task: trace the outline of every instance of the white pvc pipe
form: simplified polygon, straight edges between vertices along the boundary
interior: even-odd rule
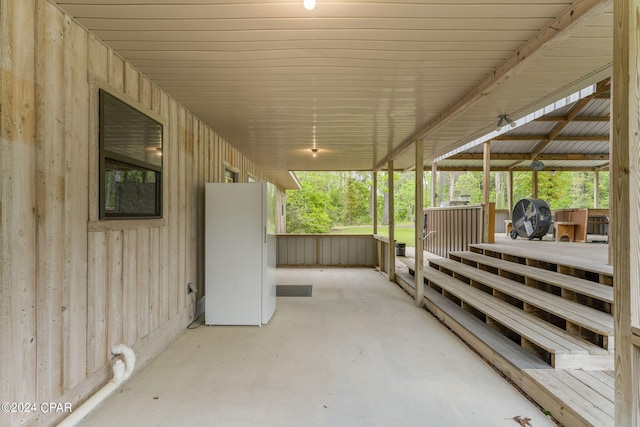
[[[58,425],[58,427],[74,427],[82,420],[105,399],[118,389],[120,385],[130,377],[135,366],[135,355],[132,349],[123,344],[117,344],[113,346],[111,351],[113,355],[122,355],[124,359],[124,363],[121,359],[114,360],[113,367],[114,376],[108,383],[86,401],[78,408],[74,410],[71,414]]]

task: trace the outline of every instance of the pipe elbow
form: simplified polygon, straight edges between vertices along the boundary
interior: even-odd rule
[[[112,346],[112,354],[117,355],[122,355],[124,359],[125,368],[123,374],[122,381],[124,381],[130,377],[134,369],[136,359],[135,354],[131,348],[123,344],[116,344]]]

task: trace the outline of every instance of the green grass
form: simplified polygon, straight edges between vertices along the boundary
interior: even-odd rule
[[[395,241],[405,243],[409,247],[415,247],[414,227],[412,223],[400,223],[395,225],[394,232],[395,230]],[[328,234],[370,234],[374,231],[372,225],[364,225],[362,226],[352,226],[336,227]],[[378,226],[378,234],[388,236],[388,226]]]

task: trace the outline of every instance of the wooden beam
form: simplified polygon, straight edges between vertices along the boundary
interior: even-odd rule
[[[615,358],[615,426],[636,426],[640,424],[640,348],[632,343],[632,328],[640,323],[640,246],[640,198],[640,172],[637,166],[640,162],[640,88],[637,77],[640,73],[640,48],[637,43],[640,38],[640,24],[638,16],[640,0],[614,0],[613,92],[612,97],[613,104],[611,129],[612,139],[611,164],[612,193],[610,199],[612,215],[610,229],[613,239],[614,330]]]
[[[585,161],[608,160],[609,156],[608,153],[598,154],[563,153],[542,153],[537,156],[538,160],[559,161]],[[531,153],[491,153],[491,160],[515,160],[524,161],[531,160]],[[444,160],[483,160],[483,153],[459,153]]]
[[[591,167],[545,167],[544,172],[577,172],[594,171],[598,170],[601,171],[609,169],[607,165],[603,165]],[[477,172],[483,170],[481,166],[447,166],[439,165],[438,170],[442,172]],[[493,166],[491,170],[495,172],[500,171],[527,172],[531,172],[531,168],[528,166],[508,167],[510,166]]]
[[[417,307],[422,308],[424,304],[424,281],[423,268],[424,248],[423,231],[424,221],[423,210],[424,186],[423,181],[424,147],[424,143],[423,139],[418,139],[415,145],[415,162],[416,166],[415,171],[415,257],[415,270],[414,274],[416,287],[415,298],[415,303]]]
[[[584,141],[588,142],[609,141],[609,135],[567,135],[563,136],[558,136],[554,139],[557,141]],[[544,141],[549,140],[549,135],[513,135],[505,134],[498,136],[494,137],[493,140],[508,141]]]
[[[610,116],[579,116],[574,118],[570,121],[579,122],[610,122]],[[566,116],[543,116],[533,121],[542,122],[550,122],[569,121]]]
[[[555,48],[575,31],[581,28],[584,24],[607,9],[611,5],[609,0],[577,0],[553,21],[521,46],[496,69],[460,98],[427,123],[420,127],[381,160],[374,170],[378,170],[388,161],[394,159],[408,149],[415,140],[423,138],[447,125],[450,121],[497,89],[504,83],[528,67],[550,49]]]
[[[567,121],[558,122],[549,132],[546,139],[537,144],[532,151],[532,160],[539,154],[554,140],[558,139],[559,134],[583,109],[590,101],[588,97],[579,100],[572,106],[567,114]],[[608,140],[608,134],[607,136],[607,142]]]

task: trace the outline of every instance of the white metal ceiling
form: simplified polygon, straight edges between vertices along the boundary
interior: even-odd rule
[[[397,168],[410,168],[414,164],[411,149],[403,153],[399,148],[408,147],[416,135],[425,137],[425,160],[428,165],[432,159],[494,127],[499,114],[507,113],[516,118],[580,85],[591,84],[608,74],[612,59],[611,0],[552,1],[548,0],[367,0],[317,0],[316,10],[306,11],[301,0],[58,0],[59,5],[266,171],[309,170],[369,170],[385,166],[391,152]],[[314,134],[319,156],[311,157]],[[479,88],[487,80],[494,84]]]

